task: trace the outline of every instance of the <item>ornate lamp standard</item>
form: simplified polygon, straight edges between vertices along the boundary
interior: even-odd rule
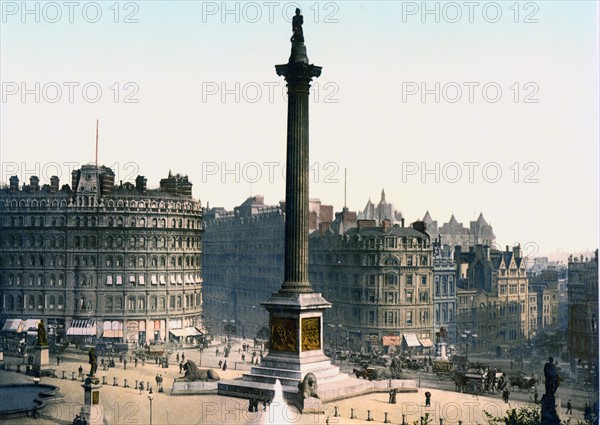
[[[472,342],[474,344],[476,339],[478,336],[477,334],[473,333],[469,330],[465,330],[461,337],[465,342],[466,351],[465,360],[468,367],[468,354],[469,346]]]

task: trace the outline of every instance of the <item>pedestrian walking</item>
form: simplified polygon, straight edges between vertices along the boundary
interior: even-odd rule
[[[228,370],[227,369],[227,362],[226,360],[223,364],[222,369],[224,371]]]
[[[218,363],[219,368],[221,368],[223,363],[222,359],[221,361],[220,359]]]
[[[179,373],[181,374],[183,370],[183,362],[180,361],[179,364]]]
[[[57,356],[57,366],[60,365],[60,356]]]
[[[429,407],[431,402],[431,394],[428,390],[426,393],[425,391],[425,399],[426,407]]]
[[[505,403],[508,403],[509,401],[510,392],[509,391],[506,387],[503,391],[503,395],[502,396]]]
[[[126,370],[127,363],[127,359],[125,358],[123,358],[123,362],[124,370]]]
[[[390,404],[396,404],[396,389],[391,389],[389,395],[389,400],[388,400]]]
[[[177,352],[176,357],[176,361],[179,362],[180,361],[180,357],[179,352]]]
[[[78,369],[79,375],[79,377],[81,377],[83,372],[83,369],[81,365],[80,365]]]
[[[539,398],[538,394],[537,387],[535,387],[534,396],[534,404],[537,404],[538,402],[538,396]]]
[[[567,405],[566,415],[567,414],[572,414],[572,406],[571,399],[569,399]]]
[[[134,364],[136,368],[138,365],[138,358],[136,357],[134,361]]]
[[[182,362],[185,362],[185,355],[183,352],[181,356]]]

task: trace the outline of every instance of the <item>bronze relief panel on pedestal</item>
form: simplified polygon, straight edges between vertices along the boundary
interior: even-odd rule
[[[302,351],[306,351],[317,350],[321,349],[320,321],[320,317],[313,317],[309,318],[303,318],[301,327],[302,331]]]
[[[297,321],[291,318],[283,318],[271,317],[271,339],[270,350],[280,351],[298,352],[298,332]]]

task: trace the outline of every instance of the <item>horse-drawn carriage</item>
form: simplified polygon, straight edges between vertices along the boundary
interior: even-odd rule
[[[484,392],[486,379],[486,375],[478,372],[466,371],[454,371],[453,376],[456,388],[456,391],[476,394],[480,394]]]
[[[509,386],[514,393],[517,390],[523,393],[527,393],[531,390],[535,388],[537,384],[537,378],[534,376],[528,376],[523,372],[517,372],[517,373],[509,377]]]
[[[392,378],[388,368],[380,367],[368,367],[364,366],[359,369],[354,368],[353,372],[357,378],[362,378],[370,380],[374,380],[387,379]]]
[[[454,363],[451,361],[438,360],[434,360],[432,363],[432,369],[437,378],[442,380],[447,379],[452,379],[452,373],[454,369]]]

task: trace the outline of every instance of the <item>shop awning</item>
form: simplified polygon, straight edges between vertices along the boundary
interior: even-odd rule
[[[122,338],[124,334],[123,335],[123,330],[104,330],[102,336],[102,337],[107,338]]]
[[[419,347],[422,345],[421,344],[416,336],[416,334],[412,333],[407,333],[403,334],[404,341],[408,347]]]
[[[426,348],[428,348],[433,346],[433,342],[428,338],[421,338],[420,341],[421,345]]]
[[[96,322],[93,320],[74,320],[71,326],[67,331],[66,335],[92,336],[96,334]]]
[[[178,337],[195,336],[201,335],[201,331],[200,333],[196,328],[192,327],[186,327],[188,328],[178,329],[171,329],[169,332]]]
[[[20,319],[7,319],[3,326],[1,330],[3,332],[16,332],[18,333],[22,331],[22,322],[24,322]]]
[[[28,331],[30,330],[37,334],[37,330],[40,320],[41,319],[26,319],[24,322],[22,329],[22,333],[24,331]]]

